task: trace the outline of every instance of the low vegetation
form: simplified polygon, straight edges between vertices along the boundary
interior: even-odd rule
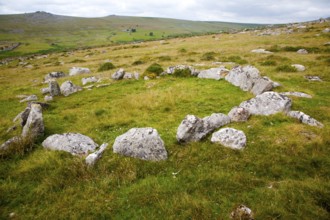
[[[98,72],[100,72],[110,70],[115,69],[115,67],[111,62],[107,62],[103,64],[98,68]]]

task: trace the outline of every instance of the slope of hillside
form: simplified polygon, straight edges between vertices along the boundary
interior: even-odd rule
[[[234,30],[238,30],[246,28],[258,27],[260,25],[250,24],[242,24],[219,22],[204,22],[161,18],[157,18],[118,16],[109,16],[101,18],[84,18],[54,15],[46,12],[31,13],[16,15],[0,15],[0,41],[13,42],[22,42],[21,46],[12,52],[6,52],[0,53],[0,57],[39,52],[45,50],[59,50],[92,46],[109,45],[114,43],[167,38],[173,36],[187,34],[196,34]]]

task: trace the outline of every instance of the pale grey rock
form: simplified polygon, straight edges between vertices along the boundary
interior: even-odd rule
[[[65,151],[70,153],[73,155],[86,155],[90,152],[94,152],[98,146],[92,139],[87,136],[77,133],[66,133],[62,134],[55,134],[48,137],[42,142],[42,146],[47,149],[52,150],[56,150]]]
[[[25,111],[20,112],[13,120],[14,123],[18,121],[19,121],[20,125],[23,127],[26,123],[28,117],[30,113],[31,108],[29,107],[27,107],[23,110]]]
[[[261,94],[256,96],[256,97],[246,101],[242,102],[239,106],[244,108],[249,111],[252,115],[268,115],[275,114],[281,112],[288,112],[290,109],[292,104],[291,99],[290,99],[286,96],[280,95],[279,93],[273,92],[265,92]]]
[[[144,76],[144,80],[149,80],[150,78],[148,76]]]
[[[50,92],[50,91],[49,87],[45,88],[42,88],[41,91],[42,94],[46,94]]]
[[[258,95],[263,93],[267,91],[271,91],[273,88],[273,82],[263,78],[258,78],[260,79],[255,80],[254,84],[251,90],[251,91],[254,95]]]
[[[330,28],[326,28],[321,32],[325,33],[329,33],[330,32]]]
[[[61,93],[65,96],[67,96],[71,94],[75,93],[82,90],[82,88],[73,84],[71,81],[66,81],[63,83],[62,84],[60,88]]]
[[[237,107],[232,108],[228,114],[228,117],[229,115],[231,121],[234,122],[243,122],[248,120],[250,116],[249,110],[248,112],[245,108],[239,107],[235,106]]]
[[[304,77],[310,81],[320,81],[321,82],[322,81],[320,77],[318,76],[306,76]]]
[[[272,52],[268,51],[265,49],[255,49],[250,51],[253,53],[268,54],[272,54]]]
[[[291,66],[295,68],[298,72],[302,72],[305,71],[306,67],[305,69],[305,66],[298,64],[292,64]]]
[[[231,212],[230,218],[234,220],[254,220],[254,216],[253,213],[250,208],[249,208],[244,205],[239,205],[235,210]]]
[[[308,94],[300,92],[282,92],[279,94],[287,96],[293,96],[307,98],[312,98],[312,96]]]
[[[249,91],[251,90],[253,86],[255,81],[260,78],[259,70],[256,68],[252,66],[248,66],[240,67],[242,66],[237,66],[232,69],[225,78],[227,81],[234,85],[239,87],[244,91]]]
[[[42,111],[42,106],[39,104],[31,104],[31,109],[28,117],[26,123],[23,128],[22,135],[23,138],[31,138],[32,140],[42,136],[44,135],[44,127]]]
[[[211,138],[211,142],[214,143],[219,143],[224,146],[227,147],[234,149],[239,149],[237,150],[243,149],[246,145],[246,137],[243,131],[238,130],[231,128],[223,128],[218,131],[213,133]]]
[[[321,128],[325,126],[320,122],[308,115],[302,112],[298,111],[290,111],[286,114],[290,117],[298,119],[301,122],[308,125],[312,126],[321,127]]]
[[[85,85],[89,83],[94,83],[98,81],[98,79],[94,76],[86,78],[82,78],[82,85]]]
[[[299,54],[308,54],[308,51],[305,49],[300,49],[296,52]]]
[[[218,68],[213,68],[205,70],[200,71],[199,75],[198,73],[198,78],[202,78],[211,79],[219,80],[225,78],[225,77],[229,72],[229,70],[224,67],[220,67]]]
[[[106,83],[108,84],[100,84],[95,87],[98,88],[107,87],[111,85],[111,83]]]
[[[85,159],[85,163],[89,166],[94,166],[97,161],[101,158],[103,153],[107,147],[108,145],[107,143],[103,143],[100,147],[99,150],[95,151],[95,152],[88,155]]]
[[[220,127],[229,123],[230,123],[230,117],[221,113],[215,113],[210,116],[204,117],[206,118],[201,119],[193,115],[187,115],[183,121],[182,121],[177,130],[176,139],[177,137],[178,142],[182,143],[195,142],[201,140],[211,132]]]
[[[49,95],[46,95],[44,98],[44,99],[46,102],[50,102],[53,101],[53,96]]]
[[[37,101],[38,99],[39,98],[35,95],[31,95],[19,101],[22,103],[23,102]]]
[[[171,74],[170,75],[175,73],[176,70],[180,70],[189,69],[191,73],[192,76],[197,76],[199,73],[200,72],[191,66],[185,65],[175,65],[177,66],[172,66],[168,67],[166,71],[163,73],[167,74]]]
[[[324,46],[330,46],[330,42],[326,42],[325,44],[324,42]]]
[[[59,96],[61,95],[61,91],[59,85],[56,80],[50,80],[49,83],[49,90],[50,96]]]
[[[61,72],[53,72],[49,73],[44,77],[45,83],[48,83],[50,79],[55,79],[65,77],[65,73]]]
[[[126,156],[137,158],[144,160],[158,161],[167,159],[167,152],[165,148],[164,143],[158,133],[156,129],[148,127],[146,128],[132,128],[127,132],[117,137],[113,145],[113,152]]]
[[[22,143],[22,141],[21,137],[17,136],[14,137],[9,139],[1,145],[0,146],[0,151],[4,151],[9,149],[11,146],[19,144],[21,141]]]
[[[115,80],[119,80],[123,79],[123,78],[125,74],[125,70],[122,68],[121,68],[118,70],[113,74],[112,74],[111,78]]]
[[[71,76],[73,76],[83,74],[87,74],[91,73],[90,69],[89,68],[77,67],[72,67],[71,69],[70,67],[69,74]]]
[[[133,73],[135,80],[139,80],[140,76],[141,75],[137,72],[135,72]]]
[[[262,78],[271,82],[272,83],[272,87],[275,88],[279,87],[282,85],[280,83],[272,81],[269,77],[263,76]]]

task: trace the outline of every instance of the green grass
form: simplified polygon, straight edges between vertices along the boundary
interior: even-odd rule
[[[12,119],[25,108],[26,104],[20,103],[16,96],[20,94],[35,94],[42,100],[40,89],[46,86],[42,83],[44,75],[52,71],[68,72],[71,67],[77,65],[73,60],[85,60],[78,65],[92,69],[92,75],[102,79],[102,83],[112,83],[107,87],[85,90],[67,97],[56,97],[49,109],[43,111],[45,126],[45,137],[54,134],[68,132],[78,132],[89,136],[99,144],[106,142],[110,145],[94,168],[89,168],[84,163],[84,158],[76,157],[64,152],[49,151],[42,148],[40,139],[27,151],[17,151],[10,156],[0,157],[0,219],[8,219],[10,213],[15,213],[17,219],[228,219],[231,211],[240,204],[246,204],[255,214],[255,219],[329,219],[330,171],[329,149],[330,117],[330,71],[326,62],[328,55],[324,50],[303,55],[281,50],[272,55],[252,54],[250,50],[274,45],[311,48],[318,47],[328,40],[327,36],[313,37],[325,28],[325,24],[318,24],[308,32],[275,36],[256,36],[252,34],[221,34],[219,47],[215,47],[215,38],[209,35],[179,39],[169,39],[162,43],[156,41],[133,45],[118,45],[49,54],[48,58],[28,60],[34,68],[30,69],[20,66],[16,60],[0,67],[0,143],[20,133],[19,129],[9,134],[5,132],[12,124]],[[204,117],[214,113],[226,113],[243,101],[252,98],[253,94],[245,92],[223,80],[219,81],[189,77],[162,76],[153,80],[132,80],[110,81],[111,71],[97,72],[101,63],[108,59],[128,72],[143,73],[151,65],[158,62],[163,67],[189,63],[199,70],[215,67],[214,60],[228,59],[236,62],[244,60],[249,64],[256,66],[262,74],[283,85],[274,91],[299,91],[313,95],[312,99],[292,97],[293,103],[292,109],[302,111],[326,125],[322,129],[305,125],[280,113],[272,116],[252,116],[246,123],[232,123],[228,126],[244,131],[247,137],[247,147],[242,151],[234,151],[210,142],[210,135],[200,142],[183,145],[178,144],[175,137],[178,126],[187,114]],[[126,157],[113,153],[112,148],[115,138],[134,127],[155,127],[164,141],[169,157],[167,161],[151,162]],[[305,72],[279,71],[275,68],[298,63],[307,67]],[[58,79],[59,83],[69,80],[81,86],[81,79],[89,74]],[[303,76],[318,74],[324,82],[309,82]],[[214,59],[200,60],[203,55],[211,52]],[[172,58],[159,62],[159,56]],[[264,61],[269,63],[277,65],[263,65]]]

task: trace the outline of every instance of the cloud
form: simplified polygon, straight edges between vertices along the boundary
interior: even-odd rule
[[[42,0],[0,0],[0,14],[7,14],[22,13],[38,11],[45,11],[56,14],[85,17],[100,17],[112,14],[135,16],[141,16],[164,17],[193,20],[202,20],[225,21],[251,23],[284,23],[300,21],[307,21],[330,16],[330,0],[279,0],[275,1],[271,0],[197,0],[157,0],[95,0],[91,1],[85,0],[50,0],[46,1]]]

